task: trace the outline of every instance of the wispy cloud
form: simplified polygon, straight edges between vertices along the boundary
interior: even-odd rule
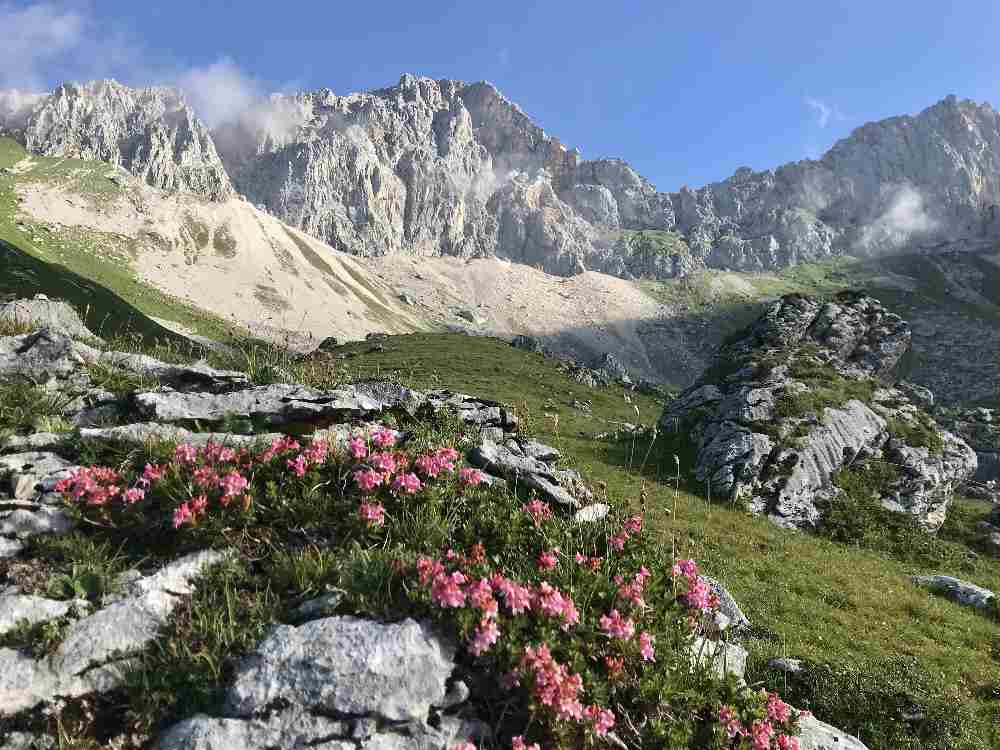
[[[42,3],[19,7],[6,3],[0,3],[0,27],[3,31],[3,42],[0,46],[0,86],[28,89],[38,89],[44,85],[43,71],[46,64],[81,45],[84,39],[86,20],[79,12],[65,10],[53,4]]]
[[[812,112],[819,127],[824,128],[831,122],[845,119],[843,113],[834,105],[815,97],[807,96],[804,101]]]

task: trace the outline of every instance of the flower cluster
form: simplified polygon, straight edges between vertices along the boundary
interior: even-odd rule
[[[120,484],[122,479],[119,473],[110,468],[96,467],[83,467],[72,471],[68,477],[57,482],[55,486],[56,491],[64,494],[76,501],[92,506],[103,506],[123,493]],[[126,502],[134,502],[141,499],[143,495],[133,495],[133,499],[123,498]]]
[[[618,551],[623,550],[628,540],[633,537],[641,533],[643,525],[643,520],[642,516],[633,516],[626,521],[622,530],[610,539],[609,543],[611,547]]]
[[[259,449],[235,448],[210,441],[201,447],[187,442],[177,445],[164,465],[148,464],[130,486],[124,475],[112,469],[98,466],[78,469],[57,484],[57,490],[73,503],[86,508],[94,508],[106,518],[111,511],[122,511],[145,500],[153,487],[169,478],[170,518],[174,529],[197,526],[206,515],[233,506],[248,511],[254,506],[255,478],[264,478],[256,487],[264,488],[270,480],[287,481],[302,480],[312,471],[320,472],[345,462],[362,496],[357,512],[362,523],[373,529],[383,526],[386,518],[385,497],[377,495],[383,487],[392,499],[419,494],[430,479],[457,472],[459,491],[478,486],[484,480],[480,471],[467,467],[458,468],[459,453],[453,447],[442,447],[412,460],[406,452],[398,450],[399,432],[380,426],[367,436],[357,435],[349,439],[346,452],[340,456],[328,440],[317,438],[304,445],[292,437],[280,436]]]
[[[797,738],[792,734],[799,718],[804,712],[797,712],[776,694],[763,691],[764,702],[764,717],[745,717],[741,719],[738,711],[734,706],[724,705],[719,708],[717,717],[719,730],[727,740],[744,740],[749,743],[750,750],[800,750]]]
[[[677,561],[672,568],[672,574],[674,578],[684,589],[680,596],[692,615],[713,611],[719,607],[718,598],[712,590],[708,583],[698,572],[698,567],[694,560],[687,559]]]

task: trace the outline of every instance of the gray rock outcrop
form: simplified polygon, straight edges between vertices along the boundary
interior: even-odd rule
[[[916,576],[912,578],[915,583],[962,605],[969,606],[982,610],[987,610],[995,606],[997,601],[996,595],[993,591],[954,577],[941,575],[929,575],[925,576]]]
[[[194,113],[178,90],[164,87],[130,88],[112,80],[101,80],[83,84],[64,84],[38,101],[26,117],[20,132],[22,141],[29,152],[44,156],[69,157],[104,161],[124,168],[150,185],[167,190],[186,190],[213,200],[224,200],[235,194],[208,129]]]
[[[663,411],[661,429],[688,432],[696,447],[695,476],[716,496],[738,499],[781,526],[802,528],[820,525],[825,505],[834,502],[840,491],[834,481],[838,471],[879,464],[889,478],[877,489],[880,502],[890,510],[907,513],[929,531],[942,525],[953,491],[976,470],[976,455],[963,440],[941,429],[901,391],[887,385],[893,370],[909,346],[910,334],[907,324],[871,297],[848,292],[827,303],[793,294],[774,303],[757,322],[720,350],[713,366]]]
[[[358,748],[421,748],[442,750],[477,737],[482,728],[452,715],[440,715],[431,725],[431,714],[458,708],[446,687],[454,667],[453,648],[426,627],[411,620],[384,625],[352,617],[331,617],[312,621],[298,627],[278,626],[243,662],[228,693],[226,718],[196,716],[169,729],[156,741],[158,750],[189,748],[212,750],[239,746],[247,748],[290,747]]]
[[[198,552],[177,560],[152,575],[141,577],[129,586],[125,597],[70,625],[62,641],[53,652],[40,659],[14,649],[0,648],[0,716],[11,716],[59,698],[67,698],[110,690],[122,681],[122,669],[128,657],[133,656],[153,640],[172,612],[192,590],[192,584],[206,567],[219,563],[225,556],[217,552]]]
[[[63,300],[51,300],[43,295],[37,295],[33,298],[15,300],[0,305],[0,319],[39,328],[55,328],[74,338],[96,339],[95,334],[88,329],[74,308]]]

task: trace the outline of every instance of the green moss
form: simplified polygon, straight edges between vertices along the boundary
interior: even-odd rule
[[[893,417],[887,420],[887,429],[890,434],[898,438],[911,447],[926,447],[931,454],[938,454],[943,450],[945,444],[940,432],[932,418],[921,412],[913,422]]]

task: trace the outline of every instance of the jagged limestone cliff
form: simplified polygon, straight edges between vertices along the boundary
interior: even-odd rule
[[[722,183],[661,193],[620,159],[586,160],[549,135],[490,84],[403,76],[395,87],[340,96],[328,90],[273,97],[252,112],[209,132],[172,88],[130,89],[112,81],[63,86],[26,107],[24,95],[6,97],[19,106],[0,106],[0,127],[15,131],[30,150],[43,155],[76,155],[118,163],[156,187],[190,190],[213,199],[225,198],[235,189],[276,216],[345,251],[364,256],[410,254],[505,258],[564,276],[594,269],[622,277],[676,277],[704,267],[749,271],[772,269],[837,255],[871,255],[902,250],[979,247],[1000,237],[1000,116],[989,106],[949,97],[920,113],[867,124],[833,146],[823,157],[759,172],[743,167]]]

